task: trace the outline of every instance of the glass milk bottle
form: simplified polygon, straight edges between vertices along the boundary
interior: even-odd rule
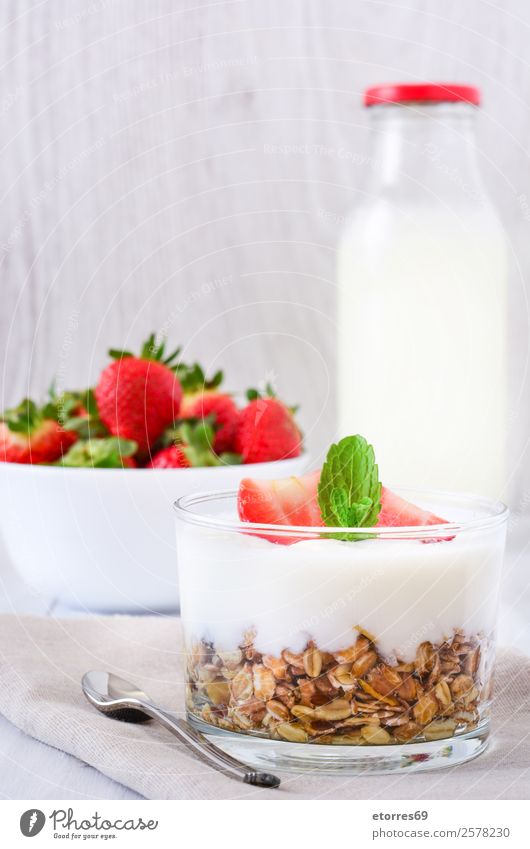
[[[506,482],[505,451],[507,409],[505,368],[507,279],[506,248],[502,227],[487,198],[480,179],[474,135],[475,114],[480,101],[480,91],[469,86],[447,84],[383,85],[366,91],[364,101],[372,117],[369,177],[360,201],[344,225],[338,249],[339,307],[339,433],[362,433],[375,445],[382,479],[391,483],[473,492],[498,498]]]

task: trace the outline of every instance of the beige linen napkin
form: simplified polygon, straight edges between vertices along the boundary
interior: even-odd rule
[[[301,775],[283,774],[280,790],[262,790],[231,780],[204,765],[167,732],[153,724],[136,726],[105,718],[87,703],[79,688],[82,674],[90,668],[107,669],[141,685],[160,705],[182,710],[183,694],[180,623],[176,618],[115,616],[58,619],[26,616],[4,615],[0,617],[0,713],[30,736],[78,757],[111,778],[152,799],[247,799],[251,798],[298,799],[317,798],[340,799],[527,799],[530,791],[530,659],[506,649],[499,651],[496,672],[496,694],[493,712],[494,742],[485,754],[463,766],[419,774],[400,773],[376,776],[331,776],[315,773]]]

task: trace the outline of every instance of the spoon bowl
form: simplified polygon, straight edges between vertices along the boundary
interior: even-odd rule
[[[115,674],[100,670],[95,670],[84,674],[82,681],[82,689],[87,699],[99,710],[112,718],[134,723],[144,723],[153,719],[143,709],[134,707],[134,703],[147,702],[149,698],[146,693]],[[130,708],[124,704],[124,700],[131,704]]]

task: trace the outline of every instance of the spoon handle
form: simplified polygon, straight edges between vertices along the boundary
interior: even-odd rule
[[[247,765],[221,750],[202,733],[184,720],[169,713],[149,702],[141,701],[141,708],[151,717],[159,722],[185,744],[191,751],[217,770],[231,777],[252,785],[271,788],[278,787],[281,780],[272,774],[257,772]]]

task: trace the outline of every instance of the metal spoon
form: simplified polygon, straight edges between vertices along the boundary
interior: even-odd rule
[[[227,754],[212,743],[206,736],[183,720],[155,705],[144,692],[135,685],[111,673],[103,671],[89,671],[82,677],[82,690],[88,701],[100,711],[110,717],[127,722],[142,723],[154,718],[204,761],[214,768],[227,775],[249,784],[263,787],[274,788],[280,786],[280,779],[271,774],[256,772],[250,767]]]

